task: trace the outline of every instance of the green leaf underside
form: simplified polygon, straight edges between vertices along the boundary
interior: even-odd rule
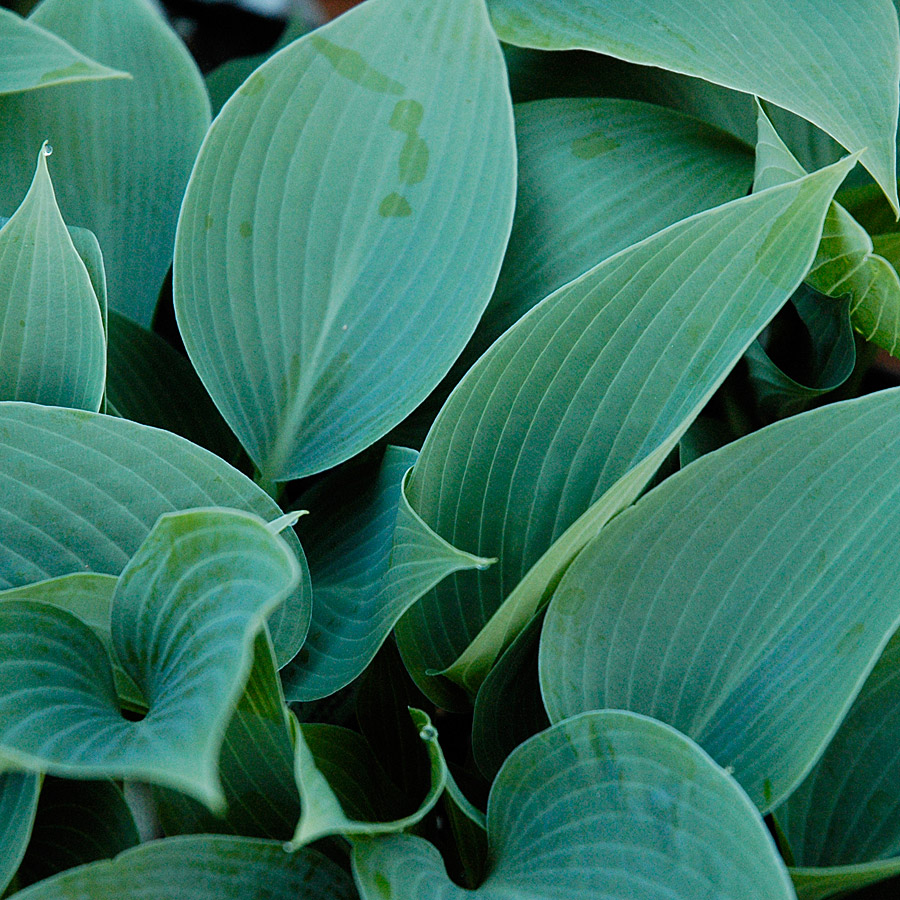
[[[47,30],[5,9],[0,9],[0,95],[31,90],[69,82],[128,77],[127,73],[111,69],[86,56]]]
[[[384,821],[385,812],[396,814],[398,805],[404,805],[400,796],[395,795],[369,745],[360,735],[347,729],[328,725],[304,725],[296,727],[295,772],[303,809],[291,845],[298,847],[327,835],[369,837],[373,835],[400,832],[416,824],[436,805],[446,787],[447,769],[438,741],[437,731],[426,714],[410,707],[410,713],[429,758],[431,785],[416,811]]]
[[[744,355],[753,396],[767,422],[801,412],[818,398],[836,389],[846,382],[853,371],[857,358],[848,302],[832,300],[803,284],[792,298],[792,303],[808,335],[809,349],[808,369],[810,377],[799,382],[783,371],[773,360],[759,341],[754,342]]]
[[[900,681],[900,635],[894,634],[820,760],[789,799],[775,813],[791,847],[804,897],[823,897],[842,890],[855,889],[900,873],[900,828],[897,814],[900,809],[900,756],[895,735],[900,724],[900,706],[897,688]]]
[[[16,872],[25,853],[31,834],[40,788],[40,777],[36,774],[21,772],[5,772],[0,775],[0,894],[4,891]]]
[[[289,718],[277,675],[268,638],[263,631],[255,639],[253,668],[225,732],[219,764],[219,774],[227,806],[226,814],[218,817],[201,804],[186,795],[162,788],[154,792],[161,824],[166,834],[212,832],[287,840],[292,836],[300,814],[299,794],[294,778],[294,756]]]
[[[48,169],[45,148],[40,149],[32,184],[20,207],[0,230],[0,398],[87,409],[98,411],[102,400],[106,373],[106,348],[102,313],[88,272],[75,247],[58,208]]]
[[[159,336],[113,311],[109,318],[109,337],[107,379],[107,398],[120,416],[148,425],[174,432],[208,449],[227,461],[234,463],[240,457],[240,445],[222,418],[187,359]]]
[[[367,447],[407,415],[443,377],[473,331],[496,281],[512,220],[515,170],[512,112],[502,55],[480,0],[372,0],[291,45],[263,64],[226,104],[203,145],[187,191],[176,240],[174,282],[176,315],[191,359],[215,402],[266,479],[283,481],[325,470]]]
[[[19,403],[0,403],[0,588],[18,587],[57,576],[86,571],[118,575],[162,514],[189,508],[219,506],[247,510],[268,521],[282,515],[275,502],[249,479],[211,453],[172,434],[116,418],[80,411],[49,408]],[[295,534],[289,528],[282,535],[295,551],[303,571],[300,586],[273,616],[269,624],[280,666],[296,654],[305,636],[310,615],[311,591],[305,559]]]
[[[500,560],[486,571],[453,574],[416,604],[397,625],[403,655],[476,689],[503,648],[527,624],[572,558],[609,518],[632,501],[749,344],[797,286],[812,258],[827,206],[851,159],[803,180],[721,206],[677,224],[605,261],[537,306],[491,347],[456,389],[432,427],[408,485],[409,503],[431,528],[456,547]]]
[[[296,660],[283,671],[286,694],[291,700],[306,701],[328,696],[348,684],[365,669],[402,614],[428,590],[452,571],[486,566],[491,562],[454,549],[429,529],[409,506],[402,491],[403,480],[419,454],[406,448],[388,447],[375,483],[362,479],[351,481],[341,472],[317,487],[315,495],[302,498],[301,505],[312,511],[302,530],[314,591],[313,611],[309,634]]]
[[[826,217],[821,243],[806,281],[814,290],[831,297],[849,297],[851,322],[856,330],[867,340],[895,355],[900,347],[900,278],[892,265],[882,257],[875,254],[872,239],[864,228],[839,204],[833,202]],[[761,106],[757,104],[758,134],[757,157],[754,191],[793,180],[806,174],[779,136]]]
[[[893,390],[830,406],[777,423],[697,460],[619,516],[586,548],[566,574],[549,607],[541,640],[540,673],[544,701],[552,721],[596,707],[626,708],[657,717],[696,739],[721,765],[728,765],[760,809],[771,810],[790,794],[823,751],[898,621],[895,587],[900,561],[892,551],[900,525],[897,501],[900,392]]]
[[[827,0],[733,0],[727,4],[710,0],[690,0],[677,4],[656,0],[489,0],[493,23],[502,41],[544,49],[588,49],[640,64],[679,72],[761,97],[794,112],[822,128],[851,151],[864,151],[860,159],[882,188],[894,207],[898,209],[895,165],[900,76],[900,40],[896,13],[890,0],[867,0],[863,10],[857,5],[837,5]]]
[[[183,837],[148,843],[128,851],[111,861],[100,862],[65,872],[14,895],[17,900],[245,900],[263,896],[272,900],[355,900],[355,892],[349,877],[336,865],[314,850],[305,849],[293,854],[285,853],[280,842],[243,838],[204,835],[197,837]]]
[[[0,756],[12,764],[72,777],[123,777],[181,788],[211,806],[221,806],[224,799],[216,770],[222,736],[250,669],[252,641],[267,615],[295,586],[301,571],[293,553],[257,516],[232,510],[210,509],[164,515],[119,577],[111,611],[112,643],[117,659],[148,700],[148,715],[138,722],[126,721],[119,712],[111,664],[100,640],[78,618],[49,604],[12,600],[0,605]]]
[[[109,859],[139,843],[139,835],[134,820],[120,788],[110,781],[79,781],[48,777],[43,782],[32,837],[18,876],[20,883],[32,883],[52,876],[64,870],[102,859]]]
[[[47,138],[67,166],[54,184],[65,221],[89,228],[98,236],[106,261],[110,306],[149,326],[160,288],[169,268],[178,211],[193,161],[210,121],[209,103],[202,77],[183,44],[154,7],[143,0],[43,0],[29,20],[53,32],[95,59],[130,72],[134,79],[58,86],[31,94],[0,97],[0,120],[6,124],[0,135],[0,213],[22,194],[33,167],[32,150]]]
[[[473,893],[454,886],[447,877],[437,851],[422,839],[405,836],[382,837],[354,844],[354,872],[364,900],[382,900],[386,897],[497,900],[514,897],[523,900],[643,897],[649,900],[693,900],[698,897],[785,900],[794,896],[787,873],[759,816],[741,789],[692,742],[665,725],[627,712],[609,711],[580,715],[539,734],[518,748],[507,761],[492,787],[488,813],[491,868],[484,883]]]

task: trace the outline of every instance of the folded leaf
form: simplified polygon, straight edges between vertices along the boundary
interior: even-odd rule
[[[13,93],[70,82],[128,77],[127,73],[111,69],[86,56],[49,31],[4,9],[0,9],[0,88],[0,94]]]
[[[825,210],[852,159],[804,179],[700,213],[610,258],[535,307],[489,349],[456,389],[432,427],[407,486],[409,503],[429,527],[455,547],[500,561],[486,571],[454,573],[421,599],[400,621],[397,634],[402,652],[411,665],[441,671],[473,691],[501,652],[534,615],[576,553],[613,515],[632,502],[742,354],[801,281],[818,243]]]
[[[327,725],[306,725],[297,727],[295,772],[303,806],[302,814],[291,844],[295,848],[328,835],[363,836],[399,832],[416,824],[434,807],[444,791],[447,775],[446,764],[437,740],[438,734],[427,715],[419,710],[409,709],[428,754],[431,768],[431,787],[416,811],[404,816],[395,807],[402,802],[402,796],[391,797],[391,788],[364,738],[351,730]],[[385,820],[385,810],[395,815],[394,820]]]
[[[826,217],[821,243],[812,267],[805,280],[814,290],[831,297],[849,297],[851,323],[865,339],[895,355],[900,347],[900,278],[894,268],[882,257],[874,254],[873,242],[864,228],[839,204],[833,202]],[[806,174],[776,132],[761,106],[757,103],[759,136],[754,191],[789,181]]]
[[[183,900],[246,900],[263,895],[271,900],[355,900],[356,895],[349,877],[334,863],[314,850],[305,849],[293,854],[284,853],[282,843],[255,839],[205,835],[151,842],[125,852],[112,861],[105,861],[70,870],[13,895],[18,900]]]
[[[88,272],[75,247],[58,208],[47,165],[50,148],[45,144],[40,150],[33,182],[21,205],[0,231],[0,398],[98,411],[102,400],[106,373],[106,345],[102,313]]]
[[[522,744],[505,763],[492,788],[488,811],[491,868],[484,883],[472,893],[453,887],[433,846],[418,838],[396,835],[354,842],[353,867],[363,900],[382,900],[388,896],[426,900],[469,897],[473,900],[525,900],[641,897],[650,900],[693,900],[704,895],[723,900],[790,900],[794,895],[789,878],[763,822],[742,790],[693,742],[663,724],[628,712],[608,711],[582,715],[559,724]]]
[[[676,4],[660,0],[489,0],[493,23],[502,41],[549,50],[584,48],[648,66],[672,70],[765,98],[816,124],[852,151],[863,151],[861,160],[898,211],[895,165],[900,75],[900,40],[896,13],[890,0],[865,0],[861,5],[841,5],[825,0],[732,0],[726,4],[712,0],[689,0]]]
[[[367,470],[351,478],[340,472],[317,487],[314,492],[299,501],[313,513],[302,530],[314,589],[313,611],[309,634],[297,658],[283,672],[286,694],[291,700],[306,701],[328,696],[348,684],[366,668],[402,614],[443,577],[461,569],[486,567],[492,562],[455,549],[429,529],[410,508],[402,491],[403,480],[419,454],[407,448],[388,447],[375,482],[367,480]]]
[[[19,403],[0,403],[0,588],[18,587],[54,577],[83,571],[119,575],[161,514],[188,508],[218,506],[243,509],[271,521],[282,514],[275,502],[249,479],[216,456],[173,434],[111,417]],[[293,658],[302,643],[309,623],[311,593],[305,560],[296,536],[290,528],[282,534],[295,551],[304,574],[299,587],[269,622],[280,666]]]
[[[209,102],[202,77],[186,48],[156,8],[145,0],[42,0],[28,20],[52,32],[98,61],[130,72],[134,79],[60,86],[29,94],[0,97],[0,213],[22,196],[33,166],[32,150],[48,139],[67,164],[54,185],[65,221],[90,228],[98,238],[105,257],[111,307],[149,326],[162,283],[169,269],[178,212],[191,167],[210,120]]]
[[[15,874],[24,855],[30,838],[40,790],[40,775],[23,772],[5,772],[0,775],[0,891],[4,891]]]
[[[25,600],[10,600],[0,605],[0,756],[11,765],[73,777],[113,777],[147,781],[181,789],[211,806],[221,807],[224,799],[218,776],[218,760],[223,734],[250,670],[253,641],[265,618],[296,586],[301,570],[289,546],[254,515],[233,510],[209,509],[163,515],[119,577],[111,611],[112,643],[116,658],[147,699],[148,713],[141,721],[126,721],[119,709],[110,661],[101,642],[83,622],[57,607]]]
[[[540,677],[545,704],[552,721],[592,708],[626,708],[662,719],[693,738],[734,775],[761,809],[771,810],[790,795],[823,752],[900,618],[895,596],[900,560],[894,551],[900,530],[900,390],[890,390],[835,404],[776,423],[695,461],[620,515],[586,547],[564,576],[547,611],[540,648]]]
[[[186,348],[207,389],[267,481],[285,481],[328,469],[372,444],[416,407],[442,378],[471,335],[494,287],[511,226],[515,191],[515,154],[511,105],[502,56],[481,0],[372,0],[292,44],[262,65],[226,104],[209,133],[190,179],[177,232],[174,275],[175,309]]]

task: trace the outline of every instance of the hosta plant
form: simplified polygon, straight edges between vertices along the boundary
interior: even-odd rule
[[[896,170],[900,34],[891,0],[682,0],[367,0],[320,28],[297,18],[270,52],[203,74],[158,7],[145,0],[42,0],[27,17],[0,9],[0,894],[28,900],[347,900],[768,899],[896,896],[900,864],[900,388],[891,387],[900,345],[900,240]]]

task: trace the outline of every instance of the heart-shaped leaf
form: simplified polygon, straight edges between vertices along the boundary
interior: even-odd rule
[[[697,741],[722,765],[727,765],[760,808],[769,811],[789,796],[822,753],[900,619],[896,595],[900,558],[894,551],[900,530],[900,390],[890,390],[835,404],[782,421],[704,456],[667,480],[607,526],[583,551],[564,576],[547,611],[540,648],[540,677],[545,704],[552,721],[589,709],[627,708],[665,720]]]
[[[226,104],[207,137],[190,180],[177,231],[174,277],[175,309],[187,350],[207,389],[267,481],[286,481],[330,468],[374,442],[407,415],[442,378],[471,335],[494,287],[512,221],[515,169],[512,111],[502,56],[481,0],[372,0],[289,46],[262,65]]]
[[[693,742],[661,723],[626,712],[610,711],[585,714],[561,723],[523,743],[507,761],[492,787],[488,811],[491,868],[484,883],[472,893],[451,885],[436,849],[422,839],[399,835],[354,842],[353,871],[364,900],[382,900],[386,897],[455,900],[526,900],[642,897],[648,900],[693,900],[704,895],[724,900],[789,900],[795,896],[786,871],[762,820],[742,790]]]

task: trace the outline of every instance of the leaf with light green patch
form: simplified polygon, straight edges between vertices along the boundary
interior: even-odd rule
[[[827,296],[836,298],[849,297],[851,321],[855,329],[867,340],[895,355],[900,347],[900,278],[892,265],[874,252],[873,242],[864,228],[838,203],[832,203],[826,217],[821,244],[805,281],[815,290]],[[778,135],[761,106],[757,104],[758,126],[757,167],[753,190],[759,190],[805,176],[805,172]]]
[[[491,790],[487,822],[491,864],[485,881],[472,893],[450,883],[437,850],[422,839],[398,834],[354,842],[353,869],[363,900],[382,900],[389,896],[425,900],[526,900],[642,897],[651,900],[693,900],[704,895],[723,900],[792,900],[794,895],[788,875],[763,822],[743,791],[694,742],[659,722],[627,712],[607,711],[586,714],[564,721],[520,745],[504,765]]]
[[[486,567],[492,562],[455,549],[428,528],[408,505],[401,487],[418,454],[406,448],[388,447],[375,481],[366,469],[349,474],[340,471],[299,500],[312,513],[302,529],[314,590],[313,612],[308,637],[297,658],[283,672],[286,694],[293,701],[306,701],[328,696],[348,684],[366,668],[402,614],[446,575],[462,569]]]
[[[691,736],[734,775],[761,809],[768,812],[786,799],[820,757],[900,619],[896,599],[900,559],[894,551],[900,530],[900,390],[894,389],[835,404],[782,421],[704,456],[667,480],[611,522],[579,555],[557,588],[546,615],[540,649],[540,679],[545,706],[553,722],[588,709],[623,708],[655,716]]]
[[[269,900],[356,900],[357,896],[349,876],[334,863],[315,850],[305,849],[295,853],[285,853],[281,842],[244,838],[205,835],[150,842],[125,852],[111,861],[103,861],[67,871],[15,894],[16,900],[171,900],[243,900],[264,896]]]
[[[13,766],[71,777],[114,777],[148,781],[184,790],[214,808],[225,801],[218,775],[218,760],[225,728],[250,672],[253,641],[268,615],[296,587],[301,569],[289,546],[254,515],[234,510],[208,509],[163,515],[119,577],[111,608],[112,645],[116,658],[147,699],[148,715],[139,721],[127,721],[120,712],[111,663],[100,639],[77,618],[57,607],[28,600],[9,600],[0,605],[0,757]]]
[[[79,571],[119,575],[161,514],[189,508],[217,506],[247,510],[270,522],[283,513],[263,489],[215,455],[171,433],[104,415],[18,403],[0,403],[0,588],[18,587]],[[281,533],[296,555],[303,573],[298,587],[269,621],[279,666],[286,664],[297,652],[304,639],[310,617],[311,589],[305,558],[292,528]]]
[[[411,412],[444,376],[474,330],[494,288],[511,226],[515,191],[515,154],[512,112],[502,55],[481,0],[371,0],[292,44],[264,63],[225,105],[205,141],[187,189],[176,239],[174,275],[175,310],[188,353],[214,401],[267,481],[281,482],[329,469],[370,445]]]
[[[808,0],[800,5],[792,0],[688,0],[674,5],[666,0],[488,0],[493,22],[501,39],[509,43],[548,50],[588,49],[631,62],[691,75],[719,85],[762,97],[815,123],[851,151],[862,151],[861,160],[897,210],[896,139],[900,76],[900,34],[892,0],[868,0],[856,5],[837,5],[829,0]]]
[[[99,410],[103,395],[106,372],[106,345],[102,313],[88,272],[74,245],[59,210],[47,166],[48,146],[41,147],[31,187],[18,209],[0,230],[0,399],[28,401],[48,405]]]
[[[328,835],[363,836],[398,832],[416,824],[434,807],[444,791],[447,777],[446,764],[438,742],[438,732],[424,712],[410,708],[410,713],[429,756],[431,775],[430,788],[417,809],[408,815],[403,812],[404,798],[388,780],[364,738],[355,732],[337,726],[309,724],[296,727],[296,746],[295,773],[302,803],[302,813],[291,844],[295,848]]]
[[[186,48],[158,10],[145,0],[42,0],[28,20],[52,32],[98,61],[131,72],[133,79],[62,85],[24,95],[0,96],[0,214],[23,194],[33,167],[32,150],[48,139],[67,165],[54,184],[65,221],[92,229],[103,248],[111,307],[149,326],[161,286],[171,264],[175,228],[181,200],[197,152],[210,121],[210,110],[203,79]]]
[[[116,78],[129,78],[128,73],[109,68],[84,55],[51,32],[18,16],[9,10],[0,8],[0,95],[25,91],[77,81],[92,81]]]
[[[436,419],[406,487],[409,503],[429,527],[455,547],[500,561],[485,571],[454,573],[421,599],[397,624],[400,649],[423,690],[430,691],[426,670],[438,671],[474,692],[504,648],[533,617],[578,551],[608,520],[634,500],[739,358],[800,282],[814,255],[828,203],[854,160],[850,159],[810,177],[697,214],[619,253],[545,299],[500,338],[467,374]]]

